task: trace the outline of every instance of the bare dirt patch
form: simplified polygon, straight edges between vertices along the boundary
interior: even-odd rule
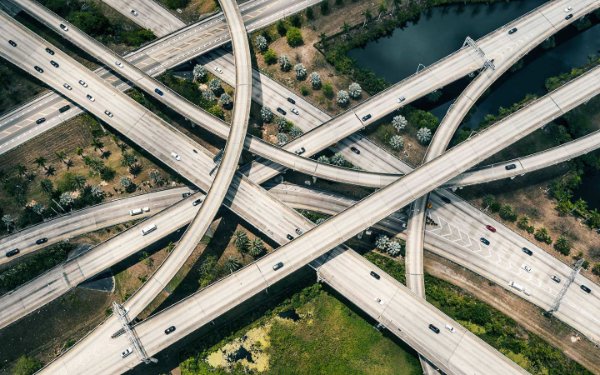
[[[172,10],[176,16],[185,22],[189,24],[194,23],[207,17],[215,13],[220,9],[218,4],[216,0],[191,0],[185,7],[178,9],[172,9]],[[165,8],[169,8],[166,0],[159,0],[165,7]]]

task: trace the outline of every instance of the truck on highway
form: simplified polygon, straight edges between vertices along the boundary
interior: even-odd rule
[[[144,207],[142,208],[138,208],[130,210],[129,209],[129,214],[132,216],[138,215],[144,213],[142,212],[147,212],[149,211],[149,207]]]
[[[508,285],[520,291],[524,291],[526,289],[521,285],[519,284],[514,281],[510,281]]]
[[[157,226],[155,224],[151,224],[143,228],[142,229],[142,235],[146,235],[152,232],[157,229]]]

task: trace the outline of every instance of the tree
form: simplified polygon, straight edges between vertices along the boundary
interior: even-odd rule
[[[329,83],[325,83],[323,86],[323,93],[326,98],[331,99],[334,97],[334,93],[332,85]]]
[[[333,155],[330,160],[331,160],[331,164],[337,166],[343,166],[345,163],[345,159],[342,154],[338,152]]]
[[[302,34],[299,28],[295,27],[291,27],[286,31],[286,36],[287,42],[290,47],[295,47],[299,46],[303,44],[303,39]]]
[[[232,99],[230,95],[226,93],[223,93],[220,98],[219,101],[221,105],[225,108],[231,108],[232,103]]]
[[[302,23],[302,18],[301,14],[295,14],[290,18],[290,22],[294,27],[298,28],[301,27]]]
[[[221,84],[221,80],[217,78],[214,78],[210,80],[208,86],[211,91],[216,95],[218,95],[222,90]]]
[[[376,248],[382,251],[386,251],[389,242],[390,242],[388,237],[385,235],[381,235],[377,236],[375,243]]]
[[[312,72],[310,75],[310,79],[313,89],[318,89],[321,87],[322,83],[320,76],[318,72]]]
[[[265,249],[263,241],[259,238],[255,238],[255,239],[251,241],[250,246],[249,253],[253,258],[257,258],[261,256],[264,253]]]
[[[354,82],[350,84],[348,88],[348,92],[351,98],[356,99],[360,98],[362,93],[362,89],[360,85],[358,83]]]
[[[277,133],[277,144],[280,146],[282,146],[289,142],[289,138],[287,134],[283,133]]]
[[[101,186],[99,185],[93,185],[91,188],[90,192],[93,197],[96,198],[103,198],[104,196],[104,191],[103,191]]]
[[[431,131],[427,128],[423,127],[418,130],[416,135],[419,142],[423,144],[427,144],[430,142],[432,135]]]
[[[392,125],[398,132],[406,128],[408,122],[405,117],[401,115],[397,115],[392,118]]]
[[[40,186],[43,191],[47,194],[50,195],[53,193],[54,189],[52,181],[46,178],[40,181]]]
[[[205,67],[197,63],[194,67],[192,72],[194,81],[197,81],[204,82],[207,77],[207,71]]]
[[[224,264],[224,268],[230,272],[231,274],[240,268],[241,268],[241,263],[239,259],[237,257],[229,256],[225,262]]]
[[[234,234],[234,243],[239,252],[245,253],[248,250],[249,242],[246,232],[245,232],[241,230],[237,230]]]
[[[72,159],[68,158],[64,160],[63,161],[67,169],[68,170],[75,165],[74,164],[74,163]]]
[[[596,263],[593,267],[592,269],[592,273],[598,276],[600,276],[600,263]]]
[[[266,38],[262,35],[258,35],[255,40],[257,48],[262,52],[265,52],[268,48],[268,42]]]
[[[273,119],[273,114],[269,107],[262,107],[260,113],[262,121],[266,123],[270,123]]]
[[[568,239],[561,235],[556,241],[553,246],[557,251],[566,256],[568,256],[572,247],[571,243]]]
[[[291,70],[291,63],[287,55],[281,55],[278,60],[280,67],[282,71],[287,71]]]
[[[45,206],[42,204],[38,202],[33,205],[32,208],[31,208],[34,213],[40,216],[42,216],[45,210]]]
[[[286,132],[290,130],[292,126],[284,117],[277,117],[276,122],[278,126],[278,131],[281,132]]]
[[[264,54],[263,57],[266,64],[271,65],[275,64],[277,61],[277,55],[274,50],[273,50],[269,48]]]
[[[73,183],[74,187],[78,189],[81,189],[85,186],[86,182],[86,178],[82,175],[77,174],[73,176]]]
[[[326,219],[321,217],[322,218],[318,218],[315,223],[317,225],[318,225],[324,222],[325,220],[326,222]]]
[[[149,176],[155,185],[162,185],[163,181],[164,182],[161,174],[157,169],[153,169],[149,172]]]
[[[305,79],[307,75],[307,71],[303,64],[299,63],[294,66],[294,69],[296,73],[296,79],[300,81]]]
[[[13,217],[9,214],[6,214],[2,216],[2,220],[5,225],[6,225],[7,231],[8,233],[10,230],[10,228],[13,224],[14,226],[14,221]]]
[[[210,90],[204,90],[206,91],[202,91],[202,95],[203,99],[209,102],[214,102],[216,99],[215,94]]]
[[[125,176],[122,176],[119,181],[121,185],[125,190],[129,192],[129,189],[131,189],[131,186],[135,184],[133,182],[129,177]]]
[[[314,12],[312,7],[308,7],[306,10],[306,15],[307,19],[312,20],[314,19]]]
[[[542,242],[546,242],[544,243],[550,244],[552,243],[552,239],[550,237],[546,228],[542,227],[537,229],[534,234],[534,238],[539,241]]]
[[[513,210],[511,206],[507,204],[504,204],[500,209],[499,214],[502,219],[513,222],[517,220],[517,215]]]
[[[93,146],[95,151],[97,150],[101,150],[104,148],[104,144],[100,139],[96,138],[95,137],[92,141],[91,146]]]
[[[14,168],[16,168],[17,174],[21,176],[25,175],[27,171],[27,169],[24,165],[20,164],[19,164]]]
[[[400,150],[404,145],[404,139],[402,136],[398,135],[395,135],[390,138],[389,143],[393,150]]]
[[[320,3],[320,10],[322,15],[326,15],[328,14],[330,9],[329,6],[329,1],[327,0],[325,0]]]
[[[31,375],[35,373],[43,367],[42,363],[37,359],[26,356],[20,356],[13,366],[11,374],[16,375]]]
[[[401,254],[402,246],[399,242],[395,241],[389,241],[387,245],[387,253],[391,256],[395,257]]]
[[[136,156],[131,153],[127,152],[123,152],[121,158],[121,166],[127,167],[133,165],[136,161]]]
[[[279,20],[276,25],[276,28],[279,35],[282,36],[286,35],[287,29],[287,28],[284,21],[283,20]]]
[[[330,164],[331,162],[329,158],[325,155],[322,155],[318,157],[317,162],[321,163]]]
[[[61,194],[59,200],[60,205],[63,206],[69,207],[73,205],[74,201],[73,196],[72,198],[71,192],[65,192]]]
[[[436,129],[439,124],[439,119],[434,115],[430,112],[422,110],[413,110],[408,116],[408,121],[416,127],[420,128],[424,127],[429,129],[432,133]]]
[[[208,112],[214,116],[221,119],[224,119],[224,112],[222,108],[219,105],[215,104],[208,109]]]
[[[340,106],[344,107],[348,105],[350,101],[350,98],[348,92],[344,90],[339,90],[337,96],[337,102]]]
[[[139,163],[135,163],[128,168],[130,174],[137,177],[142,171],[143,170],[143,166]]]
[[[41,156],[39,157],[37,157],[34,161],[37,165],[38,167],[42,168],[44,167],[47,160],[47,159]]]
[[[50,165],[45,168],[45,175],[47,176],[51,176],[55,175],[56,169],[54,166]]]
[[[300,128],[296,126],[292,126],[289,133],[291,137],[296,138],[302,135],[303,133],[303,132]]]

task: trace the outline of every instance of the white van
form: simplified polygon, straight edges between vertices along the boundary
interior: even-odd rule
[[[508,285],[520,291],[524,291],[526,289],[523,286],[513,281],[510,281]]]
[[[149,207],[144,207],[142,208],[138,208],[130,210],[129,209],[129,214],[132,216],[138,215],[144,213],[142,212],[147,212],[149,211]]]
[[[142,235],[146,235],[156,230],[157,228],[158,227],[154,224],[151,224],[143,228],[142,229]]]

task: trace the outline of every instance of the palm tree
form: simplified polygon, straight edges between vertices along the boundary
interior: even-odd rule
[[[33,161],[39,166],[37,167],[44,167],[47,160],[47,159],[42,156],[38,157]]]
[[[22,164],[18,164],[16,167],[17,173],[22,176],[23,175],[27,172],[27,168],[23,165]]]
[[[67,168],[68,171],[72,166],[73,168],[74,162],[71,160],[73,159],[67,158],[69,159],[63,160],[63,161]]]
[[[85,186],[86,182],[86,178],[82,175],[75,175],[73,178],[73,184],[77,189],[81,189]]]
[[[94,148],[94,150],[98,150],[99,148],[101,151],[104,146],[104,143],[99,139],[98,138],[94,138],[92,141],[91,146],[95,147]]]
[[[63,161],[66,157],[66,152],[62,150],[61,151],[57,151],[55,154],[59,160]]]
[[[239,230],[234,233],[234,242],[237,249],[241,252],[246,252],[248,248],[249,240],[246,233],[243,231]]]
[[[265,250],[263,241],[259,238],[255,238],[255,239],[251,241],[250,246],[249,254],[253,257],[256,258],[260,257],[264,252],[264,250]]]
[[[51,195],[54,190],[53,185],[51,180],[47,179],[43,179],[40,183],[41,189],[46,193],[50,195]]]
[[[49,166],[45,168],[45,175],[47,176],[51,176],[55,175],[56,169],[56,168],[51,165],[49,165]]]
[[[239,259],[235,257],[231,256],[229,256],[227,260],[226,260],[224,264],[224,268],[228,270],[231,274],[240,268],[241,268],[241,263]]]
[[[4,224],[5,224],[7,228],[7,232],[10,231],[10,226],[14,224],[14,220],[11,215],[7,214],[6,214],[2,216],[2,220]]]

